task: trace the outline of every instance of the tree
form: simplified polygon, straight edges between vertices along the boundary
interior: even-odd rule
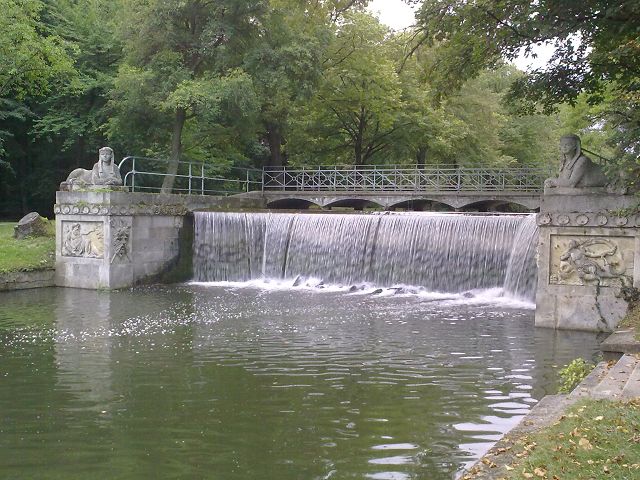
[[[357,12],[346,16],[338,31],[335,39],[328,50],[321,85],[308,106],[301,107],[296,140],[291,147],[291,153],[309,162],[305,155],[312,154],[315,162],[348,163],[358,166],[370,163],[392,145],[392,136],[400,126],[396,121],[403,106],[400,81],[396,69],[391,47],[387,40],[388,30],[373,17],[364,13]]]
[[[65,166],[90,167],[96,160],[97,150],[105,144],[105,133],[102,128],[108,119],[107,102],[122,55],[122,46],[115,33],[114,21],[116,10],[116,4],[109,0],[58,0],[50,6],[48,13],[50,28],[68,43],[75,46],[75,66],[78,73],[72,81],[64,84],[49,94],[45,100],[36,107],[38,117],[34,122],[33,132],[41,141],[53,144],[70,159]]]
[[[0,0],[0,86],[0,190],[7,199],[19,198],[19,207],[11,207],[24,213],[29,208],[26,190],[24,186],[31,168],[33,154],[31,150],[33,141],[28,135],[30,124],[34,114],[31,104],[38,102],[56,86],[65,81],[70,81],[76,73],[73,63],[74,45],[66,42],[52,31],[44,20],[46,4],[37,0]]]
[[[322,58],[332,35],[329,16],[335,13],[334,9],[321,8],[317,3],[314,7],[295,0],[278,0],[270,2],[271,8],[264,18],[257,43],[244,57],[243,67],[252,77],[260,103],[260,119],[264,133],[265,140],[270,152],[268,166],[282,166],[284,162],[282,150],[288,130],[291,115],[296,103],[308,101],[312,95],[322,72]]]
[[[400,113],[402,128],[394,135],[393,158],[416,164],[420,167],[431,164],[456,162],[456,147],[462,139],[465,133],[464,125],[444,103],[438,99],[432,84],[430,72],[433,60],[434,49],[423,46],[413,49],[413,54],[406,58],[406,50],[413,48],[413,35],[409,32],[397,35],[390,39],[395,45],[395,57],[401,83],[404,107]]]
[[[633,1],[588,0],[577,2],[570,0],[543,0],[536,2],[517,0],[492,1],[488,0],[465,1],[461,0],[425,0],[418,14],[418,22],[423,40],[430,44],[439,44],[447,61],[442,63],[447,77],[458,76],[465,78],[473,76],[485,67],[494,65],[500,58],[513,59],[523,51],[527,55],[533,55],[533,46],[548,42],[556,48],[548,66],[534,71],[530,77],[524,78],[515,85],[516,90],[549,107],[561,103],[574,101],[582,91],[595,96],[601,94],[607,81],[614,81],[625,91],[634,90],[640,71],[638,51],[640,47],[640,3]]]
[[[69,46],[58,36],[49,34],[41,16],[44,6],[43,2],[36,0],[0,0],[0,8],[4,14],[0,18],[0,98],[12,97],[19,100],[23,99],[28,95],[41,95],[47,93],[55,79],[74,73],[73,62],[68,51]]]
[[[201,118],[213,118],[220,109],[223,99],[233,96],[229,90],[236,81],[244,82],[243,73],[229,68],[226,62],[231,52],[244,51],[253,38],[264,12],[263,2],[259,0],[223,0],[214,2],[201,0],[150,0],[146,2],[128,0],[123,11],[126,60],[119,72],[113,97],[113,106],[118,115],[110,125],[111,135],[116,137],[123,132],[123,127],[131,126],[131,118],[142,118],[153,123],[149,128],[157,145],[170,151],[170,160],[162,188],[162,192],[171,192],[184,147],[183,136],[187,122]]]
[[[558,129],[560,123],[556,115],[547,116],[539,113],[521,114],[516,107],[506,104],[505,99],[511,85],[524,75],[514,67],[504,65],[496,70],[485,70],[476,78],[468,81],[455,93],[450,94],[443,103],[443,108],[452,112],[461,123],[460,136],[457,142],[456,155],[462,165],[502,167],[532,166],[543,167],[552,165],[555,160],[555,146],[560,135]]]

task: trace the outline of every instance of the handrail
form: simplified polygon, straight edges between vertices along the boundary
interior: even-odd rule
[[[152,192],[161,190],[161,182],[157,181],[171,175],[177,180],[172,190],[181,193],[207,195],[211,194],[226,195],[260,189],[262,170],[233,167],[226,169],[227,175],[208,175],[205,171],[215,166],[199,162],[195,162],[182,160],[178,162],[178,172],[174,175],[158,171],[157,164],[169,164],[170,160],[136,156],[127,156],[120,161],[119,167],[123,176],[123,184],[133,191],[148,191]],[[147,165],[140,165],[141,161]]]

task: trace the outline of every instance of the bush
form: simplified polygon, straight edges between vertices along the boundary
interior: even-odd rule
[[[559,389],[559,393],[569,393],[593,370],[594,366],[592,363],[587,362],[581,358],[577,358],[572,361],[562,369],[559,372],[562,382],[562,384]]]

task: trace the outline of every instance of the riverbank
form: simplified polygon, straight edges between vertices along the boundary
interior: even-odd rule
[[[518,426],[506,435],[478,462],[462,476],[462,480],[504,480],[535,478],[544,479],[589,478],[638,478],[640,474],[640,462],[635,453],[640,445],[640,359],[638,355],[625,354],[618,361],[602,362],[568,395],[551,395],[543,398],[521,422]]]
[[[16,223],[8,222],[0,222],[0,291],[5,290],[46,287],[54,285],[55,249],[55,226],[53,222],[49,222],[46,236],[38,237],[30,237],[19,240],[13,238],[13,230]]]

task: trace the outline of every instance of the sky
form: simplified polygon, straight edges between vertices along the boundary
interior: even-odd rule
[[[368,9],[374,13],[379,13],[379,17],[381,22],[396,30],[401,30],[413,24],[415,20],[413,10],[405,3],[400,0],[372,0],[369,4]]]
[[[394,30],[401,30],[415,23],[413,9],[401,0],[372,0],[369,4],[368,9],[375,14],[379,14],[379,20]],[[513,63],[522,70],[527,70],[546,65],[553,52],[553,48],[549,46],[542,46],[534,49],[538,57],[534,59],[530,58],[518,57]]]

